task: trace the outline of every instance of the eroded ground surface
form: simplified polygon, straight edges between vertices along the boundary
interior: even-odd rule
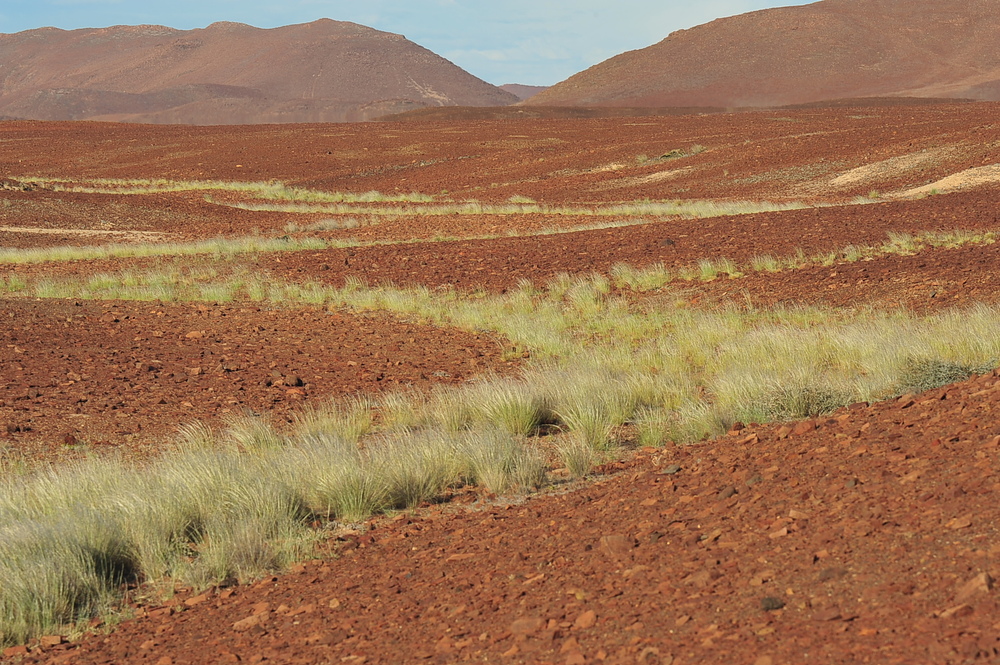
[[[685,663],[943,663],[990,662],[1000,656],[999,607],[992,580],[999,576],[995,512],[1000,496],[996,475],[1000,429],[991,415],[1000,405],[1000,381],[991,374],[958,385],[873,406],[859,404],[816,421],[745,429],[717,441],[642,453],[604,479],[574,491],[502,506],[488,501],[468,508],[444,507],[372,522],[370,530],[331,544],[336,559],[315,561],[258,584],[175,598],[168,606],[140,608],[141,618],[122,625],[112,637],[91,636],[79,643],[36,649],[25,662],[102,663],[332,662]]]
[[[622,663],[965,662],[1000,658],[996,592],[996,484],[998,377],[993,375],[898,402],[845,409],[816,422],[748,428],[718,441],[640,453],[591,484],[513,504],[484,497],[377,521],[329,546],[332,556],[258,584],[177,596],[169,607],[139,607],[137,620],[71,645],[57,636],[32,646],[26,662],[173,664],[231,662],[320,663],[403,662]],[[554,205],[683,199],[796,201],[833,207],[690,221],[671,219],[627,227],[521,238],[506,235],[606,221],[587,215],[359,215],[357,228],[289,232],[289,225],[329,224],[325,213],[253,212],[207,201],[203,193],[123,195],[24,190],[15,182],[0,191],[0,242],[7,248],[194,239],[253,233],[394,242],[457,235],[465,240],[242,256],[235,264],[266,279],[342,284],[346,278],[500,292],[527,278],[540,285],[557,273],[607,272],[615,264],[686,266],[725,256],[743,265],[759,254],[821,253],[885,241],[888,231],[998,230],[995,183],[976,181],[976,187],[909,201],[892,196],[1000,162],[997,104],[817,109],[706,116],[405,122],[338,126],[176,127],[0,122],[0,175],[16,180],[122,178],[283,182],[330,191],[422,192],[442,201],[506,202],[514,194]],[[229,305],[30,300],[0,299],[0,427],[4,446],[45,460],[107,445],[144,455],[186,419],[217,419],[243,408],[274,412],[278,421],[308,401],[352,392],[460,381],[488,369],[506,369],[502,345],[488,336],[431,328],[373,315]],[[997,300],[997,251],[992,244],[697,283],[676,283],[649,297],[712,306],[729,303],[906,306],[922,312]],[[35,280],[180,266],[171,258],[2,264],[0,277]]]
[[[257,306],[179,305],[115,302],[4,299],[0,307],[0,444],[37,460],[69,455],[81,448],[119,447],[147,455],[175,433],[177,424],[201,419],[217,425],[225,416],[246,410],[273,414],[279,423],[309,402],[356,393],[374,393],[407,387],[424,388],[437,383],[456,383],[490,370],[505,371],[502,344],[489,336],[402,322],[387,316],[313,310],[268,309]]]
[[[403,285],[418,284],[432,287],[452,285],[460,289],[506,290],[525,278],[540,285],[558,273],[607,273],[617,262],[642,267],[661,262],[672,268],[696,265],[702,259],[725,257],[746,265],[757,255],[792,256],[799,248],[809,255],[839,250],[849,245],[882,244],[890,231],[911,232],[961,229],[992,230],[999,228],[995,189],[980,192],[948,195],[916,201],[811,209],[695,220],[675,220],[628,227],[532,237],[407,244],[283,253],[262,258],[259,265],[286,279],[301,281],[312,279],[340,286],[348,275],[376,284],[388,281]]]
[[[417,192],[435,197],[435,202],[475,200],[498,203],[517,195],[550,204],[684,199],[825,202],[841,202],[876,192],[889,195],[936,183],[965,171],[1000,164],[1000,123],[996,123],[996,104],[978,104],[785,110],[735,114],[578,119],[465,120],[339,125],[279,125],[231,128],[79,123],[0,122],[0,175],[12,179],[0,194],[0,226],[155,231],[187,238],[251,232],[279,233],[292,221],[315,223],[323,216],[243,211],[205,201],[205,194],[226,203],[225,193],[199,192],[142,195],[70,194],[37,189],[22,191],[18,183],[49,179],[68,179],[83,183],[99,178],[216,181],[273,181],[326,191],[402,193]],[[475,235],[523,231],[518,217],[408,220],[417,238],[432,233]],[[36,234],[0,235],[4,242],[33,247],[43,241]],[[385,224],[384,238],[405,238],[399,221]],[[589,221],[585,218],[541,221],[544,225],[564,226]],[[540,220],[528,220],[527,229],[535,228]],[[961,185],[962,178],[937,190]],[[52,242],[76,242],[69,236]]]
[[[680,291],[684,298],[713,302],[726,302],[763,307],[795,305],[809,305],[833,307],[902,307],[922,314],[953,308],[963,308],[979,303],[997,303],[1000,299],[1000,246],[992,244],[951,249],[926,249],[909,256],[892,255],[851,263],[841,263],[831,266],[815,266],[776,273],[751,273],[737,279],[720,279],[707,283],[677,285],[666,292]]]

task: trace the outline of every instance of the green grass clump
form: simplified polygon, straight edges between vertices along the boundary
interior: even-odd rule
[[[985,374],[993,370],[999,364],[995,360],[979,363],[967,363],[937,358],[924,357],[908,359],[900,373],[898,385],[894,391],[901,395],[908,393],[916,394],[965,380],[972,376]]]

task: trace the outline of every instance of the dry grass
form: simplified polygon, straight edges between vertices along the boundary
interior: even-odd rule
[[[120,600],[122,583],[171,577],[202,587],[230,577],[248,579],[288,563],[308,551],[317,535],[305,525],[316,517],[356,523],[376,512],[413,506],[468,482],[492,492],[529,491],[544,482],[546,462],[534,437],[542,425],[564,430],[559,462],[579,478],[623,442],[615,437],[623,425],[632,426],[642,444],[681,443],[721,434],[736,420],[759,422],[821,414],[853,401],[872,401],[941,384],[1000,365],[1000,309],[986,307],[922,318],[900,312],[840,312],[815,309],[699,311],[625,300],[611,287],[660,285],[669,273],[660,265],[645,271],[620,265],[608,276],[557,276],[543,289],[526,283],[506,294],[494,296],[352,284],[340,289],[314,284],[285,284],[214,265],[191,270],[100,275],[84,280],[5,283],[5,290],[44,296],[271,300],[276,305],[317,304],[332,308],[379,309],[428,323],[495,332],[517,349],[531,349],[533,359],[520,377],[488,377],[465,386],[316,405],[298,415],[288,432],[274,426],[266,416],[247,414],[230,418],[218,432],[202,423],[182,427],[176,451],[142,468],[101,459],[28,473],[9,462],[0,466],[0,641],[8,645],[108,610]],[[956,233],[894,236],[882,247],[845,250],[842,259],[995,240],[991,234]],[[738,273],[742,268],[719,259],[691,268],[693,280]],[[759,259],[761,269],[773,269],[772,260]],[[780,261],[809,262],[799,255]]]

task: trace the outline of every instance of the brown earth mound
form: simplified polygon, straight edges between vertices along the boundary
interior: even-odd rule
[[[47,28],[0,36],[0,114],[10,117],[55,120],[95,119],[155,123],[220,124],[357,121],[426,106],[500,106],[517,102],[517,97],[476,78],[446,60],[402,37],[350,23],[326,20],[265,30],[238,23],[215,23],[203,29],[182,31],[160,26],[125,26],[67,31]]]
[[[675,32],[656,45],[616,56],[570,78],[531,98],[524,104],[560,106],[689,106],[768,107],[844,98],[898,96],[1000,99],[1000,15],[993,0],[825,0],[808,5],[765,10],[717,20],[692,29]]]
[[[349,663],[456,662],[668,664],[721,663],[963,663],[996,661],[1000,653],[996,514],[1000,491],[995,475],[1000,431],[990,414],[1000,407],[1000,379],[994,374],[928,393],[870,407],[861,403],[817,421],[745,429],[717,441],[642,453],[633,461],[611,467],[619,472],[575,492],[533,498],[521,505],[482,502],[471,509],[445,507],[370,523],[368,532],[348,535],[332,545],[336,561],[317,560],[257,584],[175,597],[167,607],[138,607],[139,619],[125,623],[110,638],[97,634],[72,645],[55,636],[31,651],[25,663]]]

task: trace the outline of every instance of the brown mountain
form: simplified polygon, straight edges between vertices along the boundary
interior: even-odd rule
[[[777,106],[843,98],[902,96],[1000,100],[1000,7],[997,0],[824,0],[810,5],[764,10],[714,21],[692,29],[676,32],[651,47],[621,54],[574,76],[525,102],[530,105],[639,106]]]
[[[315,22],[265,30],[238,23],[215,23],[203,29],[183,31],[160,26],[124,26],[66,31],[51,27],[0,36],[0,116],[50,120],[110,120],[157,123],[222,124],[356,121],[428,106],[495,106],[515,103],[518,98],[475,77],[450,62],[399,35],[379,31],[360,25],[323,19]]]
[[[548,89],[548,86],[538,86],[518,84],[505,84],[498,87],[514,95],[523,101]]]

